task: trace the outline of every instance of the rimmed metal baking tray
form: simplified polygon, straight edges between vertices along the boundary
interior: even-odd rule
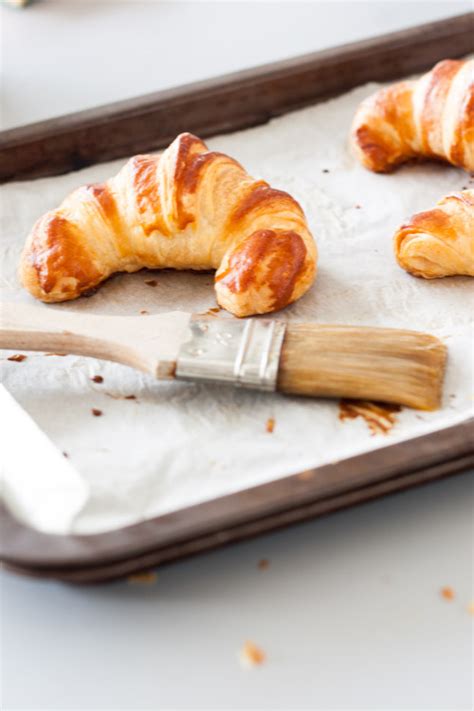
[[[474,12],[437,22],[198,83],[180,87],[6,131],[0,134],[0,182],[61,174],[96,163],[164,147],[181,131],[190,131],[204,137],[265,123],[274,117],[345,92],[368,81],[389,81],[430,68],[437,60],[465,55],[474,50]],[[133,573],[368,500],[458,473],[474,466],[474,422],[472,418],[444,429],[411,439],[157,517],[135,525],[96,535],[66,536],[43,534],[18,522],[4,506],[0,508],[1,541],[0,554],[8,568],[20,573],[78,583],[100,582],[127,576]]]

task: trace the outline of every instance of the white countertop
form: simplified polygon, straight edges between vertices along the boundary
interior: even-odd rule
[[[332,0],[324,2],[272,1],[248,2],[158,2],[150,0],[37,0],[27,10],[19,11],[1,7],[2,125],[6,128],[146,93],[397,30],[469,11],[473,4],[467,0],[450,0],[443,2],[339,2]]]
[[[2,574],[2,707],[6,709],[62,710],[215,709],[466,709],[472,708],[472,618],[467,609],[474,596],[472,589],[473,553],[472,475],[465,474],[162,569],[152,586],[124,583],[101,587],[75,588]],[[9,127],[143,93],[469,11],[470,2],[274,3],[192,3],[57,1],[42,0],[23,12],[1,8],[2,125]],[[269,657],[260,669],[242,670],[236,654],[247,638],[261,646]],[[455,590],[455,600],[447,601],[439,593],[444,585]],[[271,561],[268,570],[256,568],[261,558]]]

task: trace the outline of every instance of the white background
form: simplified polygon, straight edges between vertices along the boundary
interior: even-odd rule
[[[163,569],[153,587],[125,584],[79,589],[2,575],[2,698],[4,710],[111,709],[467,709],[472,708],[472,620],[466,608],[474,596],[472,589],[473,552],[472,475],[467,474]],[[468,2],[287,2],[205,3],[42,0],[22,12],[1,8],[2,124],[5,128],[373,35],[467,11],[473,6]],[[263,646],[269,658],[262,668],[244,672],[238,665],[237,652],[247,638]],[[447,603],[438,593],[445,584],[456,590],[456,599]],[[269,570],[256,569],[260,558],[270,559]]]

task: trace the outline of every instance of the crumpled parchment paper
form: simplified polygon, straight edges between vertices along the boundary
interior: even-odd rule
[[[285,115],[269,124],[209,140],[208,147],[231,154],[253,174],[288,192],[301,202],[316,240],[320,255],[318,279],[309,294],[277,316],[289,320],[409,328],[430,332],[444,339],[450,350],[442,410],[431,413],[403,409],[389,435],[372,436],[363,420],[339,421],[337,402],[265,394],[201,384],[161,383],[123,366],[75,356],[61,357],[32,353],[21,363],[8,361],[4,351],[0,365],[3,383],[68,460],[87,485],[88,499],[61,529],[77,533],[91,533],[113,529],[186,506],[452,424],[472,412],[472,346],[473,282],[463,277],[427,281],[409,276],[397,266],[392,251],[392,236],[396,228],[415,212],[431,208],[441,196],[474,183],[463,171],[440,164],[409,165],[388,176],[372,174],[359,165],[348,150],[347,135],[358,102],[379,87],[371,83],[320,105]],[[51,308],[99,314],[137,314],[142,310],[155,313],[178,309],[202,313],[215,306],[212,274],[164,272],[115,276],[92,296]],[[15,272],[24,240],[35,220],[82,183],[104,180],[118,170],[122,160],[58,177],[5,185],[1,189],[1,300],[34,301],[18,285]],[[21,517],[33,525],[40,519],[43,530],[58,530],[54,516],[39,516],[37,511],[46,505],[46,494],[38,493]],[[276,421],[272,434],[265,429],[268,417]],[[103,417],[92,417],[91,407],[103,410]],[[93,383],[92,375],[102,375],[103,383]],[[153,276],[156,288],[144,283]]]

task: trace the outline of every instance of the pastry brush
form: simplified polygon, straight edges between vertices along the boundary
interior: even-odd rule
[[[438,339],[430,335],[408,330],[285,322],[264,318],[237,319],[191,314],[178,311],[155,315],[124,316],[92,315],[56,307],[8,303],[0,305],[0,347],[7,349],[50,351],[63,354],[78,354],[117,362],[139,369],[160,379],[197,380],[226,383],[248,388],[317,397],[340,397],[391,402],[421,409],[434,409],[439,407],[447,349]]]

